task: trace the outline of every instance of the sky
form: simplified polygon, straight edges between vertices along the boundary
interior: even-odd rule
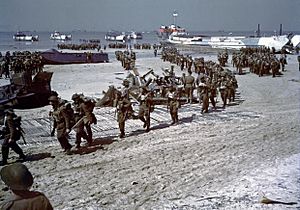
[[[0,31],[55,31],[53,30],[64,31],[82,30],[93,31],[104,31],[113,30],[128,31],[132,30],[139,31],[153,31],[158,29],[162,25],[171,25],[174,21],[173,12],[177,11],[178,15],[176,19],[176,24],[187,29],[189,31],[255,31],[259,23],[262,31],[270,31],[279,30],[279,25],[283,24],[284,31],[300,31],[300,0],[0,0]]]

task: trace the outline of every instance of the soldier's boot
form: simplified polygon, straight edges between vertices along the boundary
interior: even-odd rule
[[[6,165],[7,163],[7,161],[9,153],[9,147],[7,146],[2,146],[2,165]]]
[[[23,152],[23,151],[16,142],[12,142],[14,143],[10,143],[10,146],[14,152],[15,151],[19,156],[19,159],[23,161],[27,158],[26,157],[24,153]]]
[[[150,116],[148,120],[147,118],[146,127],[146,132],[149,132],[150,130]]]
[[[143,128],[146,128],[147,127],[147,123],[144,117],[142,116],[140,116],[139,119],[144,123]]]
[[[122,130],[119,136],[121,138],[125,138],[125,132],[123,131]]]
[[[76,139],[75,144],[76,144],[75,148],[78,149],[82,146],[80,146],[81,142],[81,136],[78,134],[76,134]]]

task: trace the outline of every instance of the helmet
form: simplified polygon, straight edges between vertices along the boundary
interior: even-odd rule
[[[73,100],[73,101],[78,99],[79,98],[81,97],[76,93],[74,94],[73,94],[71,99]]]
[[[53,95],[49,97],[48,100],[51,101],[58,101],[58,97]]]
[[[129,83],[129,80],[125,79],[123,81],[123,85],[127,85],[125,84],[129,85],[130,81]]]
[[[31,173],[26,166],[21,163],[15,163],[10,165],[9,165],[2,168],[1,173],[0,171],[1,178],[3,181],[10,189],[15,190],[26,190],[33,185],[33,177]]]

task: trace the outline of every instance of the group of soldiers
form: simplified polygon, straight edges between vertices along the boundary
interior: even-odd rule
[[[2,74],[4,74],[6,79],[7,78],[11,78],[11,76],[10,72],[13,72],[14,74],[24,72],[31,76],[38,72],[39,72],[43,71],[43,67],[44,65],[42,61],[42,58],[38,52],[31,52],[27,51],[19,52],[13,52],[12,54],[8,51],[4,57],[0,58],[0,79],[2,76]]]
[[[78,94],[76,93],[72,95],[72,99],[73,103],[68,103],[68,101],[59,98],[57,93],[53,92],[49,99],[49,104],[52,105],[52,111],[48,114],[53,120],[53,125],[51,131],[51,136],[54,136],[56,131],[56,136],[62,148],[67,153],[69,153],[72,147],[68,140],[68,135],[73,129],[76,133],[76,139],[75,143],[78,150],[81,146],[82,139],[86,140],[88,145],[91,145],[93,141],[93,136],[92,132],[91,125],[97,123],[97,120],[93,112],[95,105],[95,100],[87,98],[82,94]]]
[[[88,43],[74,44],[68,43],[70,44],[62,43],[61,44],[57,44],[57,48],[59,49],[63,49],[80,50],[96,50],[100,51],[101,47],[100,43]],[[106,46],[105,47],[106,49]]]
[[[278,59],[278,57],[277,57],[273,51],[268,48],[264,47],[259,47],[261,48],[243,48],[238,52],[233,52],[232,58],[232,62],[233,66],[237,68],[237,70],[241,75],[243,72],[243,68],[249,67],[251,73],[257,74],[259,77],[272,74],[273,77],[276,77],[276,75],[281,75],[280,68],[283,73],[285,70],[285,66],[287,63],[286,55],[283,51]]]

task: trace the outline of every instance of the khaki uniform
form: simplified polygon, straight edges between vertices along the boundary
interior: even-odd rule
[[[142,94],[140,98],[139,114],[139,118],[143,123],[144,121],[144,126],[142,127],[146,128],[146,131],[149,131],[150,129],[150,116],[151,108],[153,101],[152,103],[152,98],[147,94]]]
[[[117,120],[119,125],[120,133],[120,138],[124,138],[125,136],[125,124],[126,118],[127,120],[129,116],[132,108],[131,106],[131,102],[127,99],[125,98],[121,98],[123,99],[118,100],[117,105]]]
[[[193,93],[195,78],[191,75],[189,75],[185,77],[185,92],[187,93],[188,97],[188,102],[192,103],[193,97]]]
[[[92,101],[85,101],[85,102],[80,104],[80,113],[83,113],[84,117],[85,115],[84,122],[84,126],[86,130],[88,139],[87,140],[90,144],[93,140],[92,135],[91,124],[96,124],[97,122],[97,120],[93,112],[95,105]]]
[[[67,129],[70,129],[71,125],[71,121],[70,117],[67,112],[66,107],[63,105],[61,105],[53,110],[54,126],[57,130],[57,138],[61,146],[65,151],[70,150],[72,146],[71,145],[68,141],[67,136]]]
[[[20,158],[24,159],[25,157],[25,156],[22,150],[17,143],[17,132],[16,127],[14,123],[14,118],[17,117],[14,113],[11,113],[6,115],[5,125],[6,129],[6,132],[4,140],[2,144],[2,165],[7,164],[7,161],[9,153],[9,148],[10,148],[16,152],[20,157]]]
[[[178,123],[178,110],[180,105],[175,92],[170,92],[166,95],[168,95],[168,104],[171,117],[172,121],[172,124]]]
[[[30,191],[30,192],[25,195],[27,196],[13,196],[9,201],[5,201],[0,207],[0,210],[53,210],[53,208],[51,204],[45,195],[39,192]]]

